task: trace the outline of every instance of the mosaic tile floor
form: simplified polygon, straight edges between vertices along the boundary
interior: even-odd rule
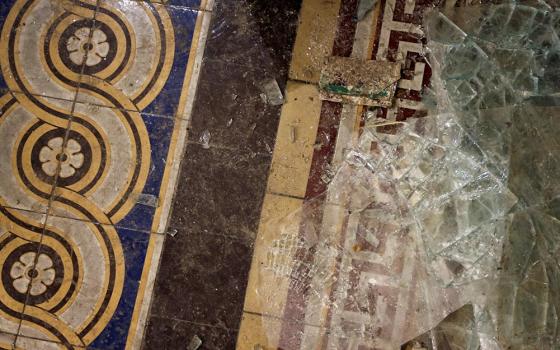
[[[421,55],[423,37],[418,25],[427,1],[383,0],[362,21],[355,21],[358,0],[215,1],[179,0],[160,1],[120,0],[5,0],[0,5],[0,63],[2,68],[0,130],[0,231],[2,274],[0,297],[0,348],[43,349],[184,349],[194,337],[203,340],[200,349],[337,349],[336,339],[329,339],[329,328],[347,316],[359,316],[351,310],[322,314],[322,318],[307,319],[312,303],[261,270],[271,243],[277,238],[274,224],[283,218],[324,198],[325,184],[322,177],[341,160],[344,145],[360,134],[365,108],[321,101],[316,87],[323,58],[329,55],[391,61],[404,56],[408,62],[397,92],[396,107],[379,111],[381,117],[396,121],[423,115],[420,93],[429,82],[430,72]],[[285,105],[273,106],[262,99],[263,85],[274,80],[285,93]],[[318,224],[334,226],[348,243],[356,237],[354,228],[317,217]],[[367,252],[382,258],[395,255],[393,241]],[[273,303],[263,303],[260,295],[268,289],[281,296]],[[390,310],[390,317],[406,317],[406,310]],[[389,288],[373,286],[393,298]],[[293,220],[293,231],[299,234],[298,221]],[[370,349],[366,343],[352,348]],[[358,274],[377,273],[363,269]]]
[[[123,0],[5,0],[0,5],[0,63],[2,67],[0,113],[0,247],[2,282],[0,286],[0,348],[37,349],[110,349],[139,348],[162,243],[181,156],[209,19],[211,3],[186,0],[167,1],[163,3]]]

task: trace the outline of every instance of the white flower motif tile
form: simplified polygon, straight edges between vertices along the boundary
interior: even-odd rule
[[[84,27],[77,30],[66,42],[66,49],[69,53],[69,58],[75,65],[80,66],[85,59],[86,66],[90,67],[98,65],[107,58],[111,47],[108,41],[108,37],[102,30],[98,29],[92,30],[86,27]]]
[[[211,1],[189,0],[152,1],[129,0],[3,0],[0,4],[0,64],[2,69],[0,79],[0,274],[0,348],[39,349],[140,349],[154,279],[165,234],[166,224],[184,143],[210,16]]]

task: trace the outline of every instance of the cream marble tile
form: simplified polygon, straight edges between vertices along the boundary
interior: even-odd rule
[[[314,147],[321,111],[321,103],[317,87],[313,85],[290,81],[287,85],[286,102],[282,110],[269,178],[268,191],[274,193],[278,193],[301,197],[305,195],[309,173],[313,156]]]
[[[243,315],[238,337],[236,349],[239,350],[277,350],[282,324],[282,320],[269,317],[245,313]]]
[[[339,0],[311,0],[303,2],[300,17],[300,22],[294,47],[289,77],[293,79],[317,83],[319,80],[320,73],[324,58],[330,56],[337,29],[338,17],[341,1]]]
[[[269,266],[268,253],[275,240],[279,239],[284,235],[290,235],[296,237],[299,233],[299,214],[303,201],[301,200],[277,195],[267,194],[264,200],[260,226],[254,250],[248,285],[246,293],[244,310],[252,312],[282,317],[288,290],[288,278],[277,274],[267,268]],[[291,259],[290,255],[284,258]]]

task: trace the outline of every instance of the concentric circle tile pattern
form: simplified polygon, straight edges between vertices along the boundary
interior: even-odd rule
[[[192,97],[204,44],[206,8],[209,4],[190,3],[186,6],[124,0],[4,0],[0,6],[0,61],[2,72],[0,83],[0,265],[0,348],[37,349],[81,348],[102,349],[138,348],[150,299],[151,285],[163,239],[170,201],[184,142]]]

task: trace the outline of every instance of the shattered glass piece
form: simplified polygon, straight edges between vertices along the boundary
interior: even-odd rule
[[[261,96],[264,102],[274,106],[278,105],[282,105],[284,102],[284,98],[281,91],[279,86],[276,80],[273,79],[266,81],[263,85],[264,96],[262,93]]]
[[[209,131],[207,130],[205,130],[200,137],[199,141],[204,149],[209,149],[210,147],[210,141],[211,135]]]
[[[377,0],[360,0],[358,5],[357,14],[357,20],[360,21],[364,19],[368,13],[372,11],[375,6],[377,2]]]
[[[432,55],[431,59],[439,69],[434,69],[438,108],[454,117],[481,154],[477,162],[487,167],[489,176],[482,187],[476,186],[477,200],[471,203],[479,207],[470,221],[479,224],[474,230],[463,227],[467,239],[461,239],[437,252],[434,269],[447,270],[440,281],[458,283],[457,274],[469,276],[462,294],[471,300],[475,310],[482,310],[483,320],[472,327],[474,345],[460,345],[459,349],[481,348],[498,349],[550,349],[558,343],[557,312],[560,302],[550,295],[560,287],[557,282],[558,265],[549,258],[560,244],[557,234],[560,227],[547,209],[556,206],[554,201],[560,192],[560,183],[554,174],[560,172],[560,158],[555,150],[560,126],[555,117],[560,113],[555,99],[547,96],[558,92],[558,81],[553,81],[558,65],[548,60],[558,52],[557,36],[550,20],[559,13],[523,5],[506,4],[470,7],[427,16],[448,16],[468,35],[460,45],[439,40],[438,34],[429,37],[428,47]],[[454,231],[458,222],[429,217],[437,225],[431,230],[441,237],[441,229]],[[448,240],[433,240],[433,235],[424,234],[428,255]],[[468,62],[464,71],[453,65],[466,58]],[[452,57],[459,52],[472,54],[468,57]],[[457,331],[465,331],[465,325],[454,324]],[[492,191],[492,177],[498,181]],[[488,276],[489,267],[496,271]]]
[[[187,350],[195,350],[199,349],[202,344],[202,340],[196,335],[194,335],[187,347]]]
[[[432,10],[435,12],[430,15],[426,14],[424,18],[424,24],[427,34],[431,37],[433,41],[440,42],[446,44],[461,44],[467,36],[465,32],[451,20],[447,16],[436,10]]]
[[[320,196],[305,202],[302,208],[273,224],[274,238],[261,273],[276,287],[260,286],[257,294],[269,305],[285,305],[285,313],[292,321],[319,327],[325,349],[367,348],[396,349],[405,344],[405,349],[501,350],[506,349],[556,349],[560,343],[558,312],[560,308],[560,145],[560,97],[560,12],[542,4],[503,4],[429,10],[424,23],[432,75],[431,86],[424,97],[432,108],[425,118],[380,122],[373,118],[365,123],[358,140],[344,146],[344,157],[329,177],[328,190]],[[337,87],[355,86],[326,70],[321,80],[323,93],[340,96],[326,88],[331,83]],[[365,90],[346,90],[346,96],[355,97]],[[274,326],[265,324],[265,329],[273,331]]]
[[[141,193],[137,195],[136,201],[139,205],[140,204],[152,207],[157,208],[159,204],[159,200],[157,196],[150,194]]]

